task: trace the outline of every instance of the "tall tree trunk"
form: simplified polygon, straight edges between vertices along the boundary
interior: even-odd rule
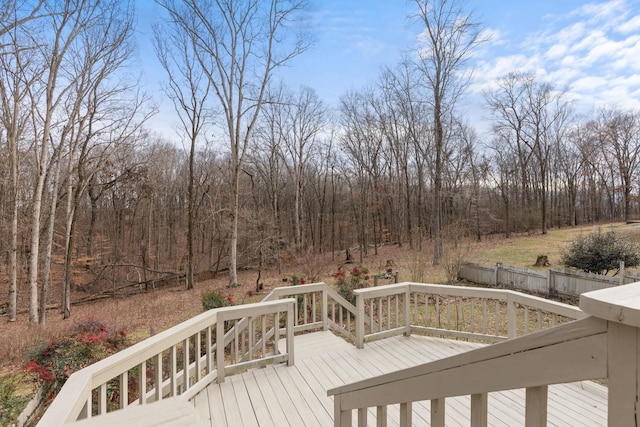
[[[59,150],[55,155],[54,163],[55,161],[54,172],[54,177],[52,185],[51,205],[47,230],[46,235],[46,241],[44,253],[44,260],[41,278],[39,306],[39,314],[38,323],[45,326],[46,320],[46,312],[47,298],[50,282],[50,276],[52,256],[52,251],[54,238],[55,224],[57,206],[59,190],[58,191],[60,173],[59,158]]]
[[[47,116],[44,127],[38,159],[38,175],[33,194],[33,200],[31,220],[31,238],[28,269],[30,294],[29,315],[29,322],[33,324],[38,323],[38,280],[40,253],[40,233],[42,202],[45,184],[48,160],[48,148],[50,129],[51,111]]]
[[[192,136],[189,157],[189,172],[188,195],[188,203],[187,248],[187,263],[186,286],[187,289],[194,289],[194,238],[195,216],[195,163],[195,140]]]
[[[232,227],[230,247],[229,274],[229,285],[232,286],[238,283],[237,272],[237,256],[238,234],[239,199],[239,168],[236,164],[233,169],[232,198]]]
[[[62,310],[64,319],[68,319],[71,315],[71,280],[73,253],[75,243],[74,234],[76,221],[75,220],[77,208],[82,190],[80,188],[82,184],[78,182],[75,192],[73,187],[72,170],[72,159],[69,160],[67,171],[68,176],[67,185],[67,200],[65,218],[66,218],[65,229],[65,247],[64,270],[62,292]]]
[[[439,265],[441,259],[443,255],[443,246],[441,233],[442,229],[442,198],[441,194],[442,188],[442,165],[443,161],[442,156],[444,141],[441,106],[438,93],[433,93],[436,97],[434,104],[434,121],[435,133],[434,137],[435,151],[435,162],[433,198],[433,213],[432,230],[434,242],[433,265]]]
[[[18,248],[18,176],[19,172],[18,167],[19,160],[18,155],[18,145],[16,129],[12,129],[12,133],[8,140],[10,156],[10,179],[11,183],[10,194],[11,218],[11,233],[9,253],[9,305],[8,320],[12,322],[16,320],[17,312],[17,266],[18,260],[17,256]]]

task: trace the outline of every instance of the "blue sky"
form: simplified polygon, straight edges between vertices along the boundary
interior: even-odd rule
[[[562,86],[569,86],[569,97],[575,100],[576,108],[586,114],[603,105],[615,105],[625,108],[640,108],[640,0],[579,1],[575,0],[469,0],[467,5],[478,17],[493,38],[477,53],[476,69],[465,106],[471,122],[482,128],[482,113],[481,92],[492,87],[496,79],[511,71],[535,71],[540,79]],[[309,29],[315,36],[315,45],[278,74],[292,89],[305,85],[313,88],[327,104],[337,108],[340,96],[350,89],[358,89],[375,81],[382,66],[394,66],[404,54],[414,48],[421,27],[409,24],[406,18],[413,10],[412,1],[398,0],[311,0]],[[137,0],[140,25],[141,55],[148,92],[157,93],[158,81],[163,78],[151,49],[145,48],[146,24],[154,17],[152,0]],[[171,106],[164,101],[159,118],[165,125],[171,114]]]

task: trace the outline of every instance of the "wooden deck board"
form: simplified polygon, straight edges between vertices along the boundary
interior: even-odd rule
[[[399,336],[365,344],[365,349],[359,349],[327,331],[296,336],[296,358],[294,366],[276,365],[229,377],[225,383],[209,385],[194,401],[197,412],[213,426],[332,426],[333,399],[326,395],[326,390],[347,383],[453,355],[479,347],[481,344],[417,336],[407,337]],[[607,388],[589,381],[578,383],[549,386],[548,426],[607,426]],[[524,389],[489,393],[488,405],[489,409],[488,420],[491,426],[524,425]],[[469,395],[446,399],[447,426],[469,426]],[[413,406],[415,425],[429,424],[430,402],[417,402]],[[389,427],[398,425],[399,407],[392,404],[388,409]],[[376,417],[375,407],[368,410],[368,425],[375,425]]]
[[[315,390],[310,385],[305,376],[302,375],[300,370],[296,369],[289,369],[285,370],[281,369],[278,372],[280,377],[288,377],[289,383],[295,385],[294,393],[299,393],[300,397],[305,400],[305,405],[312,411],[320,426],[330,425],[332,422],[332,413],[329,408],[323,405],[323,401],[326,401],[325,396],[317,393],[321,389]],[[291,388],[289,392],[291,394]]]
[[[248,427],[259,427],[258,418],[254,410],[257,401],[259,403],[259,399],[250,398],[247,389],[245,379],[240,376],[231,376],[229,380],[232,384],[238,407],[242,421],[242,425]]]
[[[246,390],[251,399],[251,403],[256,417],[260,421],[259,426],[278,427],[273,421],[269,410],[268,405],[259,387],[258,383],[254,375],[245,375],[244,380]]]
[[[264,400],[271,417],[271,419],[276,426],[280,426],[287,425],[288,422],[283,409],[280,404],[280,399],[275,395],[272,387],[265,375],[265,370],[261,369],[252,371],[252,376],[258,387],[260,394]]]
[[[232,427],[242,425],[242,418],[237,398],[233,386],[233,377],[228,377],[227,381],[219,385],[222,397],[224,413],[226,421],[226,425]],[[235,381],[242,378],[236,377]]]

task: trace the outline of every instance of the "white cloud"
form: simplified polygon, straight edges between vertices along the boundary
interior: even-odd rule
[[[640,14],[637,0],[612,0],[603,2],[595,1],[580,7],[563,16],[556,15],[545,18],[546,25],[542,30],[526,35],[517,52],[508,51],[508,47],[493,45],[493,52],[500,52],[491,60],[486,58],[477,72],[476,87],[491,87],[496,83],[489,81],[515,70],[535,71],[539,80],[546,80],[560,87],[568,85],[570,97],[583,105],[583,109],[592,109],[601,105],[618,105],[624,108],[640,107]]]
[[[546,55],[549,59],[554,60],[558,59],[562,57],[566,54],[567,50],[567,46],[563,44],[556,44],[550,47],[546,54]]]
[[[625,34],[633,33],[640,30],[640,15],[636,15],[630,19],[621,23],[617,26],[616,31],[620,33]]]
[[[574,55],[568,55],[561,59],[559,66],[560,64],[563,68],[567,68],[569,69],[573,68],[576,69],[580,68],[581,62],[580,58],[578,56]]]
[[[626,0],[613,0],[606,2],[593,2],[583,6],[574,11],[570,16],[580,18],[585,17],[590,25],[599,22],[612,22],[611,18],[617,19],[622,16],[625,16],[628,11],[628,8]]]
[[[607,80],[601,77],[597,76],[588,76],[586,77],[578,78],[571,83],[571,92],[598,91],[602,87],[607,86],[608,82]]]

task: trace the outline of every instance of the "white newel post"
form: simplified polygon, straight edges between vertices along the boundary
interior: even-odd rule
[[[640,398],[639,388],[640,382],[640,282],[631,284],[589,292],[581,295],[580,302],[580,308],[585,312],[591,315],[608,321],[607,340],[608,400],[608,426],[635,426],[640,413],[637,403]]]
[[[516,304],[511,293],[508,293],[507,296],[507,332],[508,338],[515,338],[517,335],[517,315]]]
[[[356,297],[356,311],[357,313],[355,321],[356,323],[356,347],[360,349],[364,348],[365,319],[364,300],[364,295],[357,291],[355,291]]]
[[[406,286],[406,290],[404,298],[404,325],[405,329],[404,336],[411,336],[411,286]]]
[[[323,328],[324,332],[329,330],[328,314],[328,300],[327,285],[325,284],[322,289],[322,318]]]

